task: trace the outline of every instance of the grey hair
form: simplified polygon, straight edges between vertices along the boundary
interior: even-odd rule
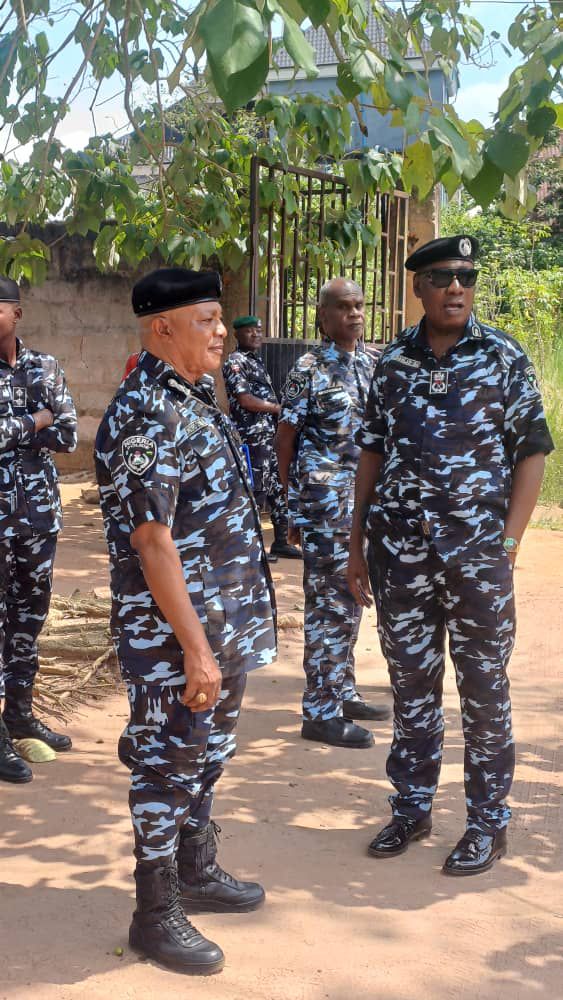
[[[326,306],[331,298],[334,284],[343,281],[356,290],[363,296],[363,288],[354,281],[343,276],[337,276],[326,281],[321,288],[319,294],[319,299],[318,303],[320,307]]]

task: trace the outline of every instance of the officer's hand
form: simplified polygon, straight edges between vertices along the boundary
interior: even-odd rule
[[[216,661],[210,649],[197,653],[184,653],[184,671],[186,678],[186,688],[180,700],[191,710],[198,712],[207,711],[215,705],[220,694],[222,683],[222,676]],[[201,696],[206,695],[205,702]]]
[[[54,416],[51,410],[46,407],[31,414],[35,424],[35,430],[37,432],[50,426],[54,423]]]
[[[368,568],[366,560],[362,552],[358,553],[351,550],[349,557],[347,573],[347,581],[349,589],[353,597],[357,604],[369,608],[372,604],[371,590],[369,581]]]

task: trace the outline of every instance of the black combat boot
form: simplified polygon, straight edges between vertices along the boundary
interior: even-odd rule
[[[205,828],[194,834],[181,833],[177,859],[181,898],[188,912],[247,912],[259,908],[265,900],[264,890],[258,883],[240,881],[224,871],[216,862],[217,847],[216,836],[221,830],[216,824],[212,822]]]
[[[303,559],[301,549],[293,545],[288,542],[288,524],[284,522],[273,524],[274,532],[274,541],[270,548],[270,555],[274,557],[279,557],[291,559]]]
[[[5,707],[3,717],[12,739],[19,739],[30,738],[40,740],[56,751],[62,751],[69,750],[72,745],[71,740],[68,736],[55,733],[46,725],[33,715],[32,706],[33,691],[31,687],[14,686],[10,685],[6,689]]]
[[[17,783],[23,783],[31,781],[33,776],[31,770],[23,758],[18,754],[13,745],[8,731],[0,715],[0,780]]]
[[[219,946],[203,937],[187,918],[179,901],[178,880],[176,863],[168,861],[160,863],[138,863],[135,872],[137,906],[129,931],[129,944],[133,950],[165,966],[182,973],[204,975],[220,971],[224,964],[224,955]]]

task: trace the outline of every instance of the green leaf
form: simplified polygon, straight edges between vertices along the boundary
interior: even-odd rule
[[[232,112],[250,102],[266,81],[269,67],[269,56],[267,46],[256,61],[248,66],[243,70],[229,77],[225,77],[220,68],[216,64],[214,59],[208,54],[208,65],[218,94],[224,102],[227,111]]]
[[[351,101],[362,92],[362,88],[355,80],[351,72],[350,63],[339,63],[337,69],[337,84],[340,91],[347,100]]]
[[[374,53],[367,49],[362,49],[358,47],[351,48],[350,71],[353,78],[361,88],[362,92],[368,91],[378,74],[380,74],[383,68],[383,63]]]
[[[438,141],[446,144],[451,151],[453,165],[458,174],[470,177],[475,175],[480,168],[481,164],[480,158],[471,147],[467,139],[461,134],[456,126],[441,113],[437,112],[429,118],[429,127]]]
[[[513,179],[520,172],[527,162],[529,151],[529,145],[524,136],[518,133],[505,131],[498,132],[489,139],[484,147],[487,158],[504,173]]]
[[[296,22],[286,14],[284,14],[284,21],[285,23],[283,36],[284,44],[295,65],[303,69],[309,80],[319,75],[316,67],[314,50],[308,41],[306,40],[302,31]]]
[[[330,15],[332,6],[330,0],[300,0],[300,4],[313,26],[317,28],[324,24]],[[279,0],[283,5],[283,0]]]
[[[433,188],[435,180],[435,172],[432,151],[428,143],[419,140],[407,146],[405,153],[402,177],[405,188],[409,193],[416,187],[419,200],[423,201]]]
[[[483,160],[483,165],[481,169],[475,177],[468,179],[464,178],[464,183],[466,188],[475,200],[482,208],[486,208],[490,204],[497,198],[502,185],[503,177],[503,171],[492,162],[485,156]]]
[[[222,79],[222,90],[226,89],[228,79],[249,69],[257,63],[267,48],[267,36],[263,19],[257,10],[233,0],[221,0],[202,17],[199,23],[199,30],[204,40],[209,59],[213,61],[213,79],[220,92],[217,80],[219,75]],[[258,88],[249,96],[254,97]]]
[[[538,138],[543,138],[557,120],[557,114],[553,106],[542,106],[531,113],[527,116],[528,131],[531,135]]]
[[[406,111],[410,101],[413,96],[413,92],[410,86],[404,78],[392,64],[388,62],[385,67],[384,76],[384,86],[392,102],[404,111]]]

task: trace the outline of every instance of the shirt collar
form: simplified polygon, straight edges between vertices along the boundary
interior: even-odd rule
[[[482,341],[485,335],[482,327],[478,322],[474,314],[475,313],[471,313],[468,319],[463,333],[456,346],[467,341]],[[410,341],[418,347],[423,348],[427,346],[425,332],[425,317],[423,316],[419,323],[415,326],[407,330],[404,339]]]
[[[330,360],[337,360],[342,361],[348,365],[353,361],[360,352],[359,349],[359,342],[357,342],[354,351],[352,352],[340,347],[333,341],[328,338],[323,338],[321,344],[325,357]]]
[[[25,346],[20,338],[16,337],[16,361],[14,366],[14,370],[26,364],[30,357],[30,351]],[[1,361],[0,364],[10,367],[5,361]]]

